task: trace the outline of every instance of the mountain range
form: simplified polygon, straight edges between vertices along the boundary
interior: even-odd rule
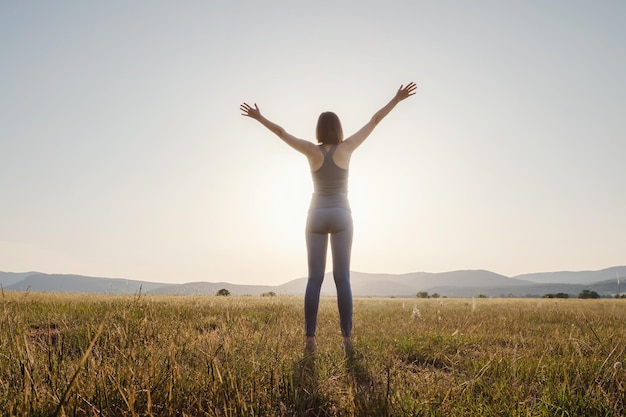
[[[612,296],[621,292],[619,281],[626,273],[626,266],[617,266],[595,271],[584,271],[572,272],[564,271],[526,274],[510,277],[483,270],[466,270],[437,273],[417,272],[401,274],[367,273],[351,271],[352,292],[355,297],[415,297],[418,292],[436,293],[442,296],[453,297],[471,297],[481,295],[492,297],[538,297],[550,293],[564,293],[574,298],[583,290],[595,291],[602,296]],[[278,295],[304,295],[307,278],[299,278],[280,285],[242,285],[223,282],[193,282],[181,284],[169,284],[125,279],[62,274],[49,274],[37,272],[27,272],[17,273],[0,271],[0,285],[4,291],[59,292],[111,294],[135,294],[140,292],[146,294],[179,295],[214,295],[219,289],[227,289],[233,295],[259,295],[272,292]],[[336,296],[332,273],[327,273],[322,288],[322,296]]]

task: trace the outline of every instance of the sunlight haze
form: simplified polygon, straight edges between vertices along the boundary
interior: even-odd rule
[[[240,102],[257,103],[264,115],[298,137],[313,141],[318,113],[329,110],[339,114],[346,137],[355,132],[405,84],[415,80],[418,93],[397,106],[352,157],[349,190],[355,228],[351,270],[392,273],[485,269],[508,276],[532,272],[599,269],[626,263],[626,192],[626,117],[626,2],[518,1],[254,2],[227,2],[2,2],[0,13],[0,271],[61,273],[178,283],[200,281],[274,285],[307,275],[304,227],[312,186],[307,160],[259,124],[240,115]]]

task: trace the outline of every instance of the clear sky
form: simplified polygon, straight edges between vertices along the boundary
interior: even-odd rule
[[[350,195],[355,225],[352,270],[367,272],[439,272],[462,269],[486,269],[509,276],[532,272],[599,269],[626,263],[626,3],[622,1],[325,1],[233,1],[0,2],[0,270],[80,274],[167,282],[224,281],[235,283],[278,284],[307,275],[303,226],[312,188],[307,160],[253,120],[240,116],[239,103],[256,102],[264,114],[296,136],[312,140],[318,113],[331,109],[341,117],[346,135],[353,133],[393,96],[400,84],[416,81],[418,94],[401,103],[353,156],[350,171]]]

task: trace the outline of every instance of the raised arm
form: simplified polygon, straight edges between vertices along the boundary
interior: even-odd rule
[[[319,151],[316,145],[311,142],[297,138],[289,133],[283,128],[277,124],[269,120],[262,115],[259,108],[255,103],[253,107],[244,102],[240,107],[243,116],[246,116],[256,120],[276,135],[291,147],[307,156],[309,159],[318,155]]]
[[[415,94],[417,87],[414,82],[411,82],[405,87],[401,85],[393,98],[383,107],[374,114],[368,123],[361,128],[361,129],[351,136],[344,140],[347,151],[350,153],[360,146],[385,116],[387,116],[396,105],[403,100]]]

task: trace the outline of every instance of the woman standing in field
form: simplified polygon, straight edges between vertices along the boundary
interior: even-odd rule
[[[350,282],[350,262],[353,228],[351,213],[347,196],[348,188],[348,171],[351,155],[364,141],[384,117],[401,101],[415,94],[417,86],[412,82],[405,86],[400,86],[395,95],[388,103],[373,115],[369,122],[354,134],[344,140],[341,123],[337,115],[331,112],[324,112],[319,117],[316,130],[317,145],[309,141],[297,138],[263,116],[255,102],[254,107],[244,102],[240,107],[242,115],[255,119],[275,134],[287,144],[307,157],[312,173],[314,188],[306,225],[306,241],[308,257],[308,280],[304,301],[306,340],[306,348],[311,351],[317,348],[315,340],[316,323],[321,289],[325,271],[328,236],[330,237],[333,265],[333,274],[336,287],[341,330],[344,349],[351,350],[352,312],[352,296]]]

